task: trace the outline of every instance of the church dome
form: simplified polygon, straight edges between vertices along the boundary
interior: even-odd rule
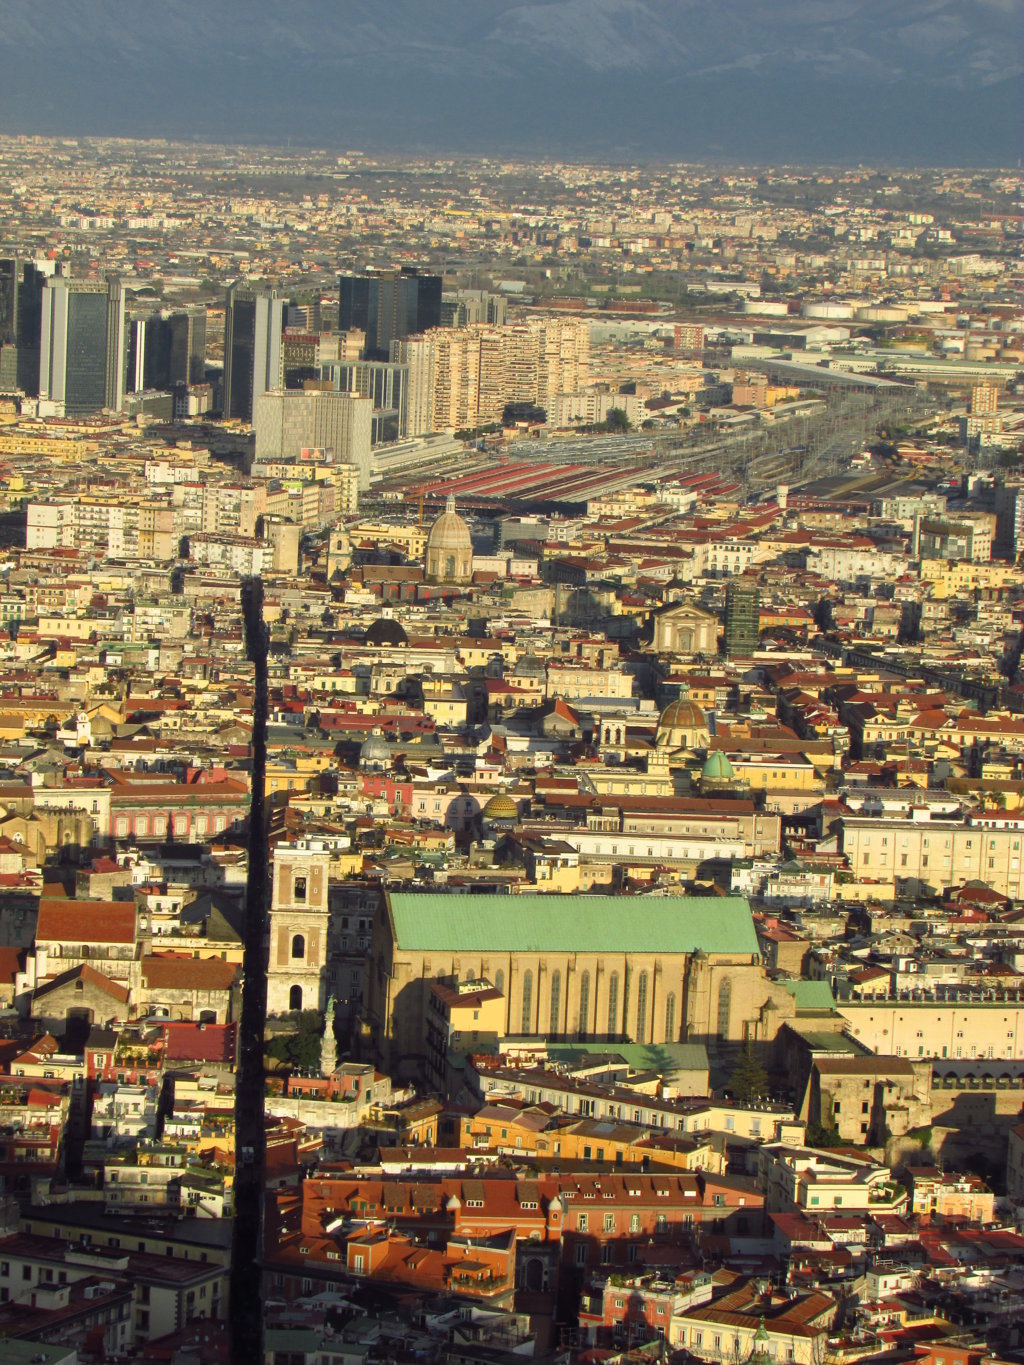
[[[462,583],[471,580],[473,551],[470,530],[464,519],[457,513],[454,496],[449,495],[444,512],[436,519],[429,533],[426,551],[426,576],[428,581],[436,583]]]
[[[660,716],[657,732],[658,747],[683,748],[697,748],[705,746],[709,739],[707,719],[702,709],[687,697],[682,697],[668,705]]]
[[[546,678],[546,669],[544,663],[536,654],[528,653],[518,660],[514,668],[514,676],[519,677]]]
[[[383,737],[376,735],[371,735],[363,743],[360,749],[359,762],[361,767],[374,766],[389,766],[391,759],[391,751],[387,742]]]
[[[734,768],[726,754],[720,750],[712,750],[708,755],[704,763],[701,774],[701,783],[725,784],[734,782],[736,777]]]
[[[366,631],[365,640],[367,644],[373,645],[396,646],[404,645],[408,643],[407,633],[401,623],[393,617],[381,617],[374,621]]]
[[[483,817],[488,820],[516,820],[518,816],[518,808],[515,802],[505,793],[498,793],[488,800],[482,810]]]

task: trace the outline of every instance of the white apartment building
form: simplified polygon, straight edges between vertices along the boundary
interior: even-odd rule
[[[933,818],[930,808],[914,808],[909,818],[887,818],[883,816],[847,816],[841,821],[840,848],[859,881],[878,883],[877,896],[893,899],[908,881],[918,881],[941,891],[976,879],[1014,900],[1024,897],[1021,849],[1024,838],[1024,816],[1002,812],[970,814],[960,819]]]
[[[547,413],[548,425],[561,428],[576,425],[590,425],[604,422],[612,408],[622,410],[632,426],[640,426],[647,416],[646,400],[640,395],[587,391],[558,394]]]
[[[333,463],[354,465],[359,471],[359,487],[365,491],[370,482],[373,405],[371,398],[345,392],[310,392],[278,389],[258,395],[254,405],[255,457],[257,461],[298,457],[303,450],[333,451]]]
[[[1024,1002],[1015,999],[975,1001],[959,1000],[905,999],[886,1000],[843,1001],[836,1008],[847,1021],[849,1031],[858,1042],[877,1054],[916,1058],[1024,1060]]]

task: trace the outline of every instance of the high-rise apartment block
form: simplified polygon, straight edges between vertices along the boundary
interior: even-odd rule
[[[448,327],[461,327],[479,323],[501,326],[506,324],[508,301],[504,295],[491,293],[487,291],[466,289],[443,295],[441,307],[441,325]]]
[[[434,348],[436,332],[400,340],[391,344],[391,362],[399,364],[406,370],[406,433],[410,438],[424,435],[436,429],[434,423]]]
[[[84,415],[106,409],[119,410],[124,399],[126,347],[126,297],[122,283],[112,276],[105,288],[95,282],[57,277],[48,280],[42,292],[39,375],[39,397],[67,415]]]
[[[463,328],[441,329],[393,344],[391,361],[408,366],[407,432],[411,437],[434,429],[471,429],[500,420],[508,403],[528,403],[549,411],[559,394],[578,391],[589,382],[589,329],[585,320],[553,317],[502,328],[479,324]]]
[[[726,655],[730,657],[752,655],[758,646],[759,635],[760,592],[757,583],[750,579],[734,578],[729,581],[726,590],[724,646]]]
[[[442,280],[440,276],[421,273],[416,267],[404,267],[396,271],[369,271],[363,274],[347,274],[339,276],[339,331],[361,330],[365,335],[365,358],[388,360],[391,342],[441,325]]]
[[[253,423],[255,431],[255,460],[295,459],[305,450],[333,451],[334,463],[355,465],[359,471],[359,488],[364,491],[369,487],[372,432],[373,403],[371,399],[347,392],[278,390],[262,393],[256,401]]]
[[[258,290],[244,283],[237,282],[227,290],[225,314],[223,413],[225,418],[252,422],[255,401],[262,394],[279,386],[282,378],[282,338],[285,301],[275,293]]]
[[[996,415],[998,408],[998,389],[996,385],[987,381],[974,385],[971,391],[970,412],[973,417]]]
[[[686,357],[696,359],[701,358],[704,348],[704,329],[702,325],[696,324],[676,324],[674,330],[674,348],[676,352]]]

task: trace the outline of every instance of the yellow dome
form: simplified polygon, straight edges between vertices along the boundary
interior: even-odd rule
[[[514,820],[518,818],[518,808],[515,802],[505,793],[497,793],[488,800],[483,808],[482,814],[485,819]]]
[[[449,495],[444,512],[436,519],[429,533],[426,551],[426,575],[429,581],[441,583],[468,581],[472,575],[472,540],[468,525],[455,509],[455,496]]]

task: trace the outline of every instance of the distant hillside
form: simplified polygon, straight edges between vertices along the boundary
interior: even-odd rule
[[[215,6],[186,0],[6,0],[0,31],[0,123],[5,131],[201,137],[403,148],[534,150],[598,155],[1000,164],[1015,163],[1024,145],[1024,0],[491,0],[223,0]]]

